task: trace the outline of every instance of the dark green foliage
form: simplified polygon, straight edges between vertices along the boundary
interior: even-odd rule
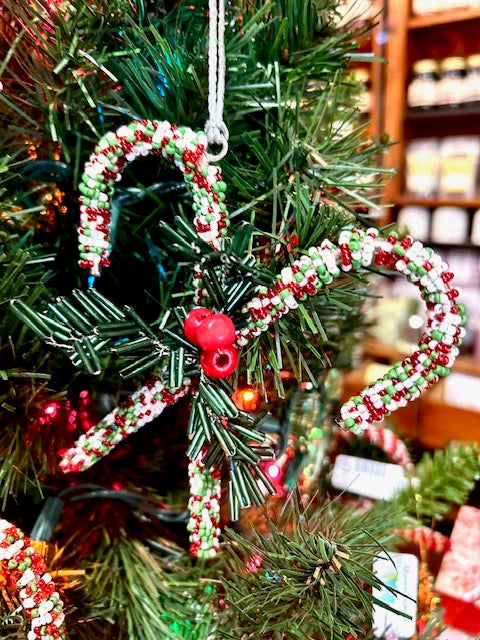
[[[395,507],[405,514],[420,519],[423,524],[430,525],[432,519],[440,520],[455,506],[464,504],[480,476],[480,452],[476,443],[461,445],[453,443],[443,450],[438,450],[431,454],[424,454],[416,469],[418,478],[395,498]]]
[[[266,640],[328,638],[341,640],[349,633],[355,635],[368,629],[375,600],[370,591],[371,586],[379,587],[380,583],[371,570],[373,559],[382,552],[381,542],[387,543],[386,529],[390,522],[379,515],[367,517],[348,510],[336,514],[327,506],[310,515],[299,511],[298,506],[292,499],[279,523],[268,522],[267,528],[261,532],[253,531],[251,541],[231,531],[227,534],[230,541],[226,562],[229,570],[222,581],[232,611],[233,625],[221,629],[220,638],[253,637]]]

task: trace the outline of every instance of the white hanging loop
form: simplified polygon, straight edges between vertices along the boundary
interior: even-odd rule
[[[209,117],[205,125],[205,131],[209,145],[221,145],[221,150],[216,154],[207,154],[208,160],[212,162],[221,160],[226,154],[228,150],[228,141],[229,133],[223,118],[226,66],[224,32],[225,34],[225,0],[209,0],[209,45],[208,56],[209,72],[208,105]]]

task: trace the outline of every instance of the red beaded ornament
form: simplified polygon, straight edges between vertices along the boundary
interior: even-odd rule
[[[28,640],[61,640],[67,638],[64,621],[63,603],[57,591],[50,574],[46,572],[46,567],[42,558],[33,548],[29,539],[14,525],[4,519],[0,519],[0,572],[4,574],[7,580],[7,586],[17,591],[22,603],[22,607],[27,617],[31,622],[31,626],[27,636]]]

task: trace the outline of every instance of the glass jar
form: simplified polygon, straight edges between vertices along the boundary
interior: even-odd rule
[[[407,102],[409,107],[430,107],[436,104],[437,83],[438,71],[438,63],[432,59],[422,59],[415,62],[413,66],[413,77],[408,87],[407,96]]]
[[[463,81],[463,102],[475,102],[480,101],[480,54],[470,55],[466,60],[466,74]]]
[[[440,78],[437,84],[437,104],[455,106],[462,102],[463,88],[463,84],[465,72],[465,60],[461,57],[454,56],[443,59],[440,63]]]

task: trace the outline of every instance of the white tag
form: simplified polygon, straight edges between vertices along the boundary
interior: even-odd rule
[[[444,380],[444,402],[449,405],[463,408],[469,410],[476,411],[480,411],[480,377],[461,373],[454,372]]]
[[[400,489],[405,486],[405,473],[403,467],[393,464],[380,462],[352,456],[341,454],[336,458],[331,478],[331,484],[337,489],[347,491],[370,498],[389,500]]]
[[[389,635],[398,638],[412,638],[416,632],[419,561],[415,555],[401,553],[390,553],[390,557],[382,556],[376,559],[373,564],[373,570],[377,577],[388,586],[398,591],[398,595],[384,588],[371,590],[374,596],[397,611],[410,616],[407,618],[389,611],[378,605],[374,605],[373,612],[373,629],[376,636],[382,637]]]

